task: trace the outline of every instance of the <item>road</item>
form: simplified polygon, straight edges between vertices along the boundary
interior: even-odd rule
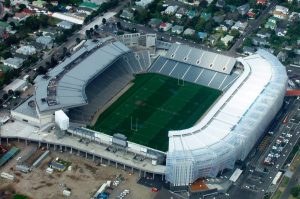
[[[235,52],[242,44],[245,38],[248,38],[260,25],[265,20],[268,15],[269,11],[275,7],[276,3],[274,2],[273,2],[269,4],[267,8],[263,11],[259,17],[252,22],[250,22],[248,26],[244,32],[244,33],[234,44],[230,49],[229,51],[231,52]]]

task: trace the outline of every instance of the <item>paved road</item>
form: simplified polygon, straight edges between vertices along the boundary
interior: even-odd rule
[[[246,38],[251,34],[258,28],[268,15],[269,11],[275,7],[276,3],[274,2],[272,2],[261,14],[259,17],[252,22],[250,22],[244,33],[235,43],[230,49],[229,51],[231,52],[235,52],[237,48],[239,48],[242,44],[245,38]]]
[[[299,180],[298,182],[300,175],[300,164],[298,167],[293,174],[293,175],[288,184],[286,188],[280,198],[281,199],[288,199],[289,197],[291,188],[295,187],[298,183],[299,185]]]

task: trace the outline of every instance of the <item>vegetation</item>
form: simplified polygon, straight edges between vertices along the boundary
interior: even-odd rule
[[[296,198],[298,198],[299,197],[300,199],[300,185],[299,185],[295,187],[293,187],[290,191],[291,195]]]
[[[28,199],[30,198],[24,195],[16,194],[15,194],[13,198],[14,199]]]

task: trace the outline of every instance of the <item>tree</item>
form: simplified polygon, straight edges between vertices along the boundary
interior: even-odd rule
[[[293,187],[290,192],[293,197],[297,198],[300,194],[300,186],[295,186],[297,187]]]
[[[10,96],[14,95],[14,91],[10,89],[9,91],[8,89],[8,95]]]
[[[40,66],[37,70],[37,73],[40,74],[45,74],[47,71],[48,70],[44,67]]]
[[[4,3],[5,8],[6,7],[10,7],[11,1],[9,0],[5,0]]]
[[[238,30],[234,29],[233,28],[230,32],[230,35],[234,37],[239,37],[240,36],[240,32]]]
[[[116,24],[118,29],[121,29],[122,27],[121,21],[120,23],[118,20],[117,24]]]
[[[81,40],[81,39],[77,37],[76,39],[76,43],[79,44]]]
[[[95,30],[98,30],[99,28],[100,27],[96,24],[94,27]]]
[[[2,98],[4,101],[8,99],[8,94],[4,93],[6,94],[3,94]]]
[[[102,22],[103,25],[106,24],[106,18],[104,18],[103,17]]]
[[[17,90],[16,92],[15,90],[15,94],[18,98],[21,94],[21,92]]]
[[[20,12],[26,8],[26,5],[24,4],[20,4],[19,7],[19,12]]]

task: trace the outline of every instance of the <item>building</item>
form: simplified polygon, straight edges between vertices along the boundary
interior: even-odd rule
[[[200,17],[206,21],[210,20],[212,16],[212,14],[211,13],[203,12],[202,12],[200,16]]]
[[[279,19],[287,19],[288,17],[289,9],[283,6],[277,5],[276,6],[273,12],[273,16]]]
[[[134,3],[138,6],[140,6],[144,8],[149,4],[153,2],[155,0],[139,0],[141,1],[137,1]]]
[[[283,28],[277,27],[275,30],[276,35],[280,37],[282,37],[286,36],[287,32],[286,28]]]
[[[250,9],[250,5],[247,3],[241,6],[237,7],[238,13],[241,15],[245,15]]]
[[[8,93],[9,90],[11,90],[15,92],[16,91],[22,91],[23,88],[27,86],[28,83],[26,83],[28,82],[22,79],[15,79],[15,80],[5,87],[3,90]]]
[[[44,8],[47,3],[45,1],[41,0],[36,0],[38,1],[33,1],[32,4],[32,6],[39,8]]]
[[[36,37],[36,42],[40,43],[47,47],[48,48],[52,48],[53,44],[53,39],[51,37],[47,36],[41,36],[37,38]]]
[[[274,17],[270,17],[267,22],[266,21],[265,28],[267,28],[273,30],[275,30],[277,26],[277,19]]]
[[[157,18],[154,18],[150,19],[150,20],[148,24],[151,28],[159,28],[159,27],[162,22],[162,20]]]
[[[35,47],[33,46],[28,45],[26,46],[22,46],[16,50],[16,54],[17,53],[25,55],[31,55],[36,54],[37,51]]]
[[[77,12],[82,14],[91,15],[94,10],[88,7],[78,7],[77,10]]]
[[[263,46],[268,45],[268,43],[266,39],[264,38],[257,37],[253,37],[252,40],[252,44],[256,46]]]
[[[172,27],[172,33],[181,34],[183,32],[184,28],[183,26],[176,25]]]
[[[182,17],[183,16],[187,14],[187,9],[183,7],[179,8],[175,15],[177,18],[181,19]]]
[[[242,50],[243,50],[243,54],[248,55],[253,55],[255,53],[255,49],[253,47],[245,46],[244,46]]]
[[[78,6],[82,8],[84,8],[82,7],[88,8],[94,11],[96,11],[99,7],[96,3],[92,2],[89,2],[85,1]]]
[[[132,20],[134,16],[134,14],[128,10],[127,9],[123,9],[125,10],[122,10],[122,12],[120,16],[120,17],[125,19]]]
[[[172,24],[167,22],[164,22],[160,24],[159,29],[163,31],[168,31],[172,28]]]
[[[203,42],[208,36],[209,35],[205,32],[198,32],[197,34],[198,38],[202,40]]]
[[[71,29],[73,25],[73,23],[66,21],[62,21],[56,24],[56,25],[61,28],[66,29]]]
[[[183,35],[188,36],[193,36],[195,34],[195,30],[190,28],[189,28],[185,29],[185,31],[183,33]]]
[[[163,12],[168,15],[172,15],[175,14],[178,9],[178,6],[174,5],[176,6],[168,6],[166,10]]]
[[[227,35],[223,37],[222,36],[221,41],[227,46],[233,41],[234,37],[230,35]]]
[[[259,5],[266,5],[268,1],[266,0],[256,0],[256,4]]]
[[[14,69],[16,69],[20,68],[25,60],[24,59],[15,57],[16,58],[9,58],[5,60],[3,60],[3,64],[6,66],[8,66]]]
[[[105,0],[84,0],[84,2],[89,2],[97,4],[99,6],[103,3],[107,1]]]
[[[74,14],[68,13],[64,13],[54,12],[51,16],[55,18],[57,18],[63,20],[68,21],[72,23],[82,25],[84,23],[85,17],[76,15]]]
[[[213,46],[218,42],[221,37],[221,34],[215,33],[217,34],[213,34],[208,37],[209,44]]]
[[[65,171],[66,167],[62,164],[57,162],[50,162],[49,165],[49,167],[56,170],[61,172]]]
[[[238,21],[230,28],[233,29],[237,30],[242,34],[243,33],[248,25],[248,23],[246,22]]]

